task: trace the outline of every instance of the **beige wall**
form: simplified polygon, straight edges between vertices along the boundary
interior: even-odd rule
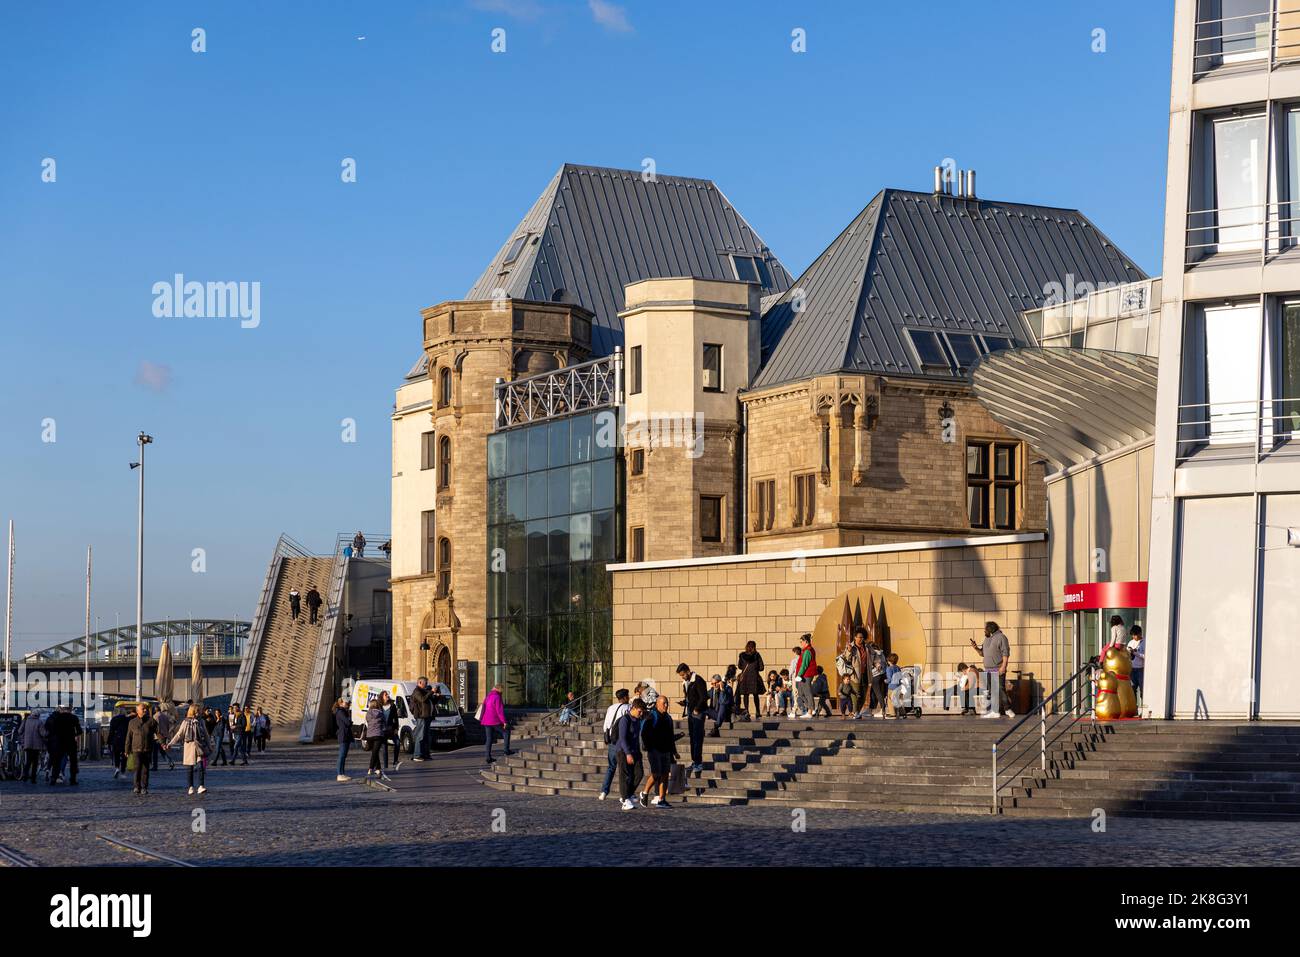
[[[403,578],[421,574],[424,548],[421,514],[436,507],[434,469],[422,470],[422,434],[433,430],[432,413],[432,381],[425,378],[404,385],[396,391],[396,410],[392,417],[392,472],[391,485],[392,543],[392,578]]]
[[[1056,475],[1048,481],[1050,559],[1049,568],[1050,608],[1060,609],[1066,584],[1114,581],[1146,581],[1148,577],[1153,446],[1149,443],[1115,456]],[[1103,550],[1105,570],[1097,570],[1097,549]]]
[[[755,640],[768,668],[784,668],[800,633],[813,631],[825,607],[850,588],[873,584],[901,595],[918,615],[926,640],[926,670],[952,671],[958,662],[977,659],[967,639],[981,639],[983,622],[994,618],[1012,641],[1011,671],[1032,671],[1040,685],[1051,677],[1050,627],[1047,612],[1047,545],[1041,533],[992,538],[837,549],[759,559],[737,555],[728,560],[614,566],[614,687],[631,687],[639,680],[652,679],[658,687],[676,687],[675,667],[684,660],[702,674],[724,673],[748,640]],[[832,673],[834,649],[818,649],[818,661]]]

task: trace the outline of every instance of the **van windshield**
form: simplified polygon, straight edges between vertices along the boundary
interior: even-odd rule
[[[441,695],[435,695],[433,701],[435,717],[453,717],[458,715],[458,710],[452,697]]]

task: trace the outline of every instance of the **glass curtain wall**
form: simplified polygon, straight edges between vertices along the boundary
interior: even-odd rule
[[[488,439],[488,535],[487,658],[489,683],[502,682],[507,705],[558,707],[569,690],[578,695],[609,682],[612,674],[612,586],[607,564],[622,560],[622,464],[618,456],[615,412],[605,411],[549,420],[496,433]]]

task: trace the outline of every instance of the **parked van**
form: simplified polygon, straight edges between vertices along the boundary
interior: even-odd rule
[[[411,716],[410,696],[417,686],[417,682],[378,678],[359,680],[353,687],[351,712],[354,737],[360,739],[365,723],[365,713],[372,701],[386,690],[395,704],[399,719],[399,737],[402,750],[407,753],[414,753],[414,720]],[[434,690],[434,714],[430,721],[429,737],[431,744],[447,743],[458,749],[465,744],[465,725],[463,712],[458,706],[449,687],[442,683],[431,683],[430,687]]]

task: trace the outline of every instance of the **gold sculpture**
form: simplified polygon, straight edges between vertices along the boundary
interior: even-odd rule
[[[1137,701],[1131,680],[1132,660],[1129,652],[1121,646],[1110,646],[1101,661],[1103,672],[1097,679],[1096,715],[1099,720],[1110,720],[1137,717]]]

